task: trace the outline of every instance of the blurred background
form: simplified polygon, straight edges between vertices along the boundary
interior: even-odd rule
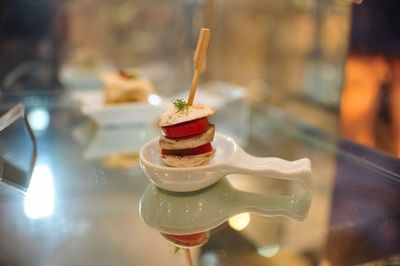
[[[380,80],[364,80],[369,85],[358,84],[362,89],[347,89],[348,93],[344,93],[346,62],[355,46],[358,54],[369,56],[378,53],[383,63],[387,57],[396,58],[396,53],[384,54],[383,49],[395,50],[396,38],[388,38],[389,33],[396,36],[399,24],[394,11],[399,5],[394,1],[359,1],[357,5],[346,0],[249,0],[198,0],[176,1],[155,0],[75,1],[53,0],[5,0],[0,3],[0,81],[2,95],[59,90],[77,90],[101,88],[99,77],[101,71],[134,67],[140,69],[154,82],[157,93],[163,96],[173,95],[189,87],[192,74],[192,58],[200,27],[206,26],[212,29],[212,40],[209,47],[207,69],[202,81],[221,80],[245,87],[251,100],[267,105],[279,107],[289,115],[296,119],[333,134],[337,133],[392,156],[399,156],[399,115],[391,106],[399,93],[393,93],[388,79],[383,78],[391,75],[384,64],[361,64],[353,63],[351,73],[361,72],[360,77],[372,77],[371,69],[362,69],[367,65],[376,65],[375,70],[380,73]],[[391,43],[391,47],[379,47],[377,39]],[[375,31],[388,33],[378,39]]]

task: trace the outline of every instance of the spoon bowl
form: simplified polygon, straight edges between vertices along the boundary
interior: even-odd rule
[[[231,174],[243,174],[290,180],[297,182],[308,190],[312,184],[312,173],[310,160],[305,158],[294,161],[287,161],[279,158],[269,157],[256,157],[248,154],[230,137],[220,133],[216,133],[213,143],[213,145],[216,150],[213,160],[207,165],[196,167],[176,168],[165,165],[161,160],[160,155],[160,150],[157,137],[144,145],[140,152],[140,164],[141,168],[147,177],[157,186],[168,191],[181,192],[186,192],[199,190],[209,186],[215,183],[225,176]]]

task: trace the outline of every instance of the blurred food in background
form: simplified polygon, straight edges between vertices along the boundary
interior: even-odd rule
[[[133,102],[140,102],[147,101],[149,96],[154,91],[153,86],[151,82],[147,79],[140,75],[139,71],[132,69],[126,69],[117,71],[104,73],[101,76],[103,84],[103,88],[105,96],[105,100],[107,104],[115,104]]]

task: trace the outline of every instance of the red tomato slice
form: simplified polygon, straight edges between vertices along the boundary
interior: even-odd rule
[[[203,244],[207,239],[207,235],[204,231],[199,233],[190,234],[184,235],[176,235],[164,233],[161,233],[163,236],[172,242],[177,245],[185,246],[189,247],[196,246]]]
[[[165,149],[161,149],[161,154],[164,155],[173,155],[180,156],[193,155],[197,155],[207,153],[212,151],[212,147],[211,143],[209,143],[193,148],[187,149],[171,150]]]
[[[186,122],[173,125],[160,128],[162,129],[162,131],[163,135],[169,138],[177,138],[191,136],[203,133],[204,132],[209,128],[209,122],[207,118],[207,117],[203,118],[202,118]]]

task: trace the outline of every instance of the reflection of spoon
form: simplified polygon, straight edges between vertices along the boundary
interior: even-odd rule
[[[290,196],[278,195],[264,195],[241,191],[232,187],[226,178],[224,178],[214,185],[202,190],[194,192],[182,193],[169,192],[158,188],[150,184],[144,193],[140,202],[140,214],[145,223],[163,233],[180,235],[201,232],[205,232],[221,224],[236,214],[244,212],[252,212],[268,216],[286,216],[297,220],[301,220],[305,219],[309,209],[311,201],[311,193],[308,189],[301,192]]]
[[[153,183],[162,188],[170,191],[183,192],[199,190],[213,184],[223,177],[229,174],[244,174],[291,180],[299,183],[306,188],[311,188],[312,180],[311,164],[309,159],[302,159],[295,161],[287,161],[277,158],[267,158],[255,157],[248,154],[230,137],[217,132],[213,144],[216,149],[216,154],[212,162],[207,165],[198,167],[176,168],[166,166],[160,161],[158,138],[154,139],[146,144],[140,151],[140,164],[142,169],[146,175]]]

